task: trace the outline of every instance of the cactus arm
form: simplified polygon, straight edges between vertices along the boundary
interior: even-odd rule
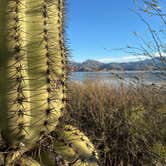
[[[21,1],[1,0],[2,10],[0,16],[1,25],[0,29],[0,33],[2,36],[0,39],[0,69],[2,77],[1,76],[0,83],[1,100],[0,107],[0,123],[2,134],[5,138],[8,143],[12,144],[15,142],[23,141],[29,138],[30,113],[29,90],[29,84],[27,72],[27,62],[25,48],[26,43],[25,40],[25,14],[24,10],[25,6],[25,1],[23,0]]]
[[[88,138],[81,132],[76,128],[70,125],[66,125],[64,128],[60,129],[58,128],[56,131],[58,137],[56,137],[56,140],[54,146],[55,152],[56,152],[61,155],[62,155],[62,157],[69,161],[73,161],[75,159],[79,158],[79,159],[89,163],[96,163],[98,159],[98,157],[97,152],[96,152],[94,147]],[[67,155],[67,151],[71,153]]]
[[[62,138],[60,139],[56,138],[54,142],[54,150],[58,155],[62,156],[63,159],[68,161],[71,162],[75,160],[75,159],[79,157],[78,156],[77,154],[72,147],[71,147],[67,144],[65,142]]]
[[[90,141],[87,136],[86,136],[76,128],[70,125],[66,125],[64,128],[64,130],[62,134],[65,141],[70,144],[75,151],[79,154],[80,158],[82,158],[88,160],[96,160],[98,158],[97,155],[97,154],[93,145]]]

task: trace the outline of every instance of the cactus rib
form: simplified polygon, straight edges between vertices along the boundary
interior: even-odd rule
[[[31,32],[27,36],[28,43],[27,46],[28,53],[29,75],[30,79],[31,95],[31,109],[32,115],[31,122],[32,132],[32,137],[37,139],[44,133],[48,133],[54,130],[60,116],[62,116],[62,111],[64,107],[64,98],[65,94],[62,81],[60,78],[65,74],[62,66],[62,62],[63,58],[61,54],[61,47],[59,43],[63,44],[60,38],[59,34],[61,34],[60,21],[61,18],[59,9],[62,8],[58,5],[62,5],[56,0],[51,1],[43,0],[39,0],[33,4],[34,0],[28,0],[27,3],[28,8],[26,12],[27,16],[27,32]]]
[[[29,138],[30,114],[29,82],[28,78],[27,67],[27,55],[25,49],[26,42],[25,37],[25,11],[24,13],[25,5],[25,0],[20,1],[16,1],[8,0],[5,1],[1,0],[2,8],[3,8],[0,14],[0,21],[4,21],[5,25],[0,27],[0,34],[3,35],[0,39],[0,68],[1,76],[4,76],[0,80],[1,101],[0,110],[0,118],[1,116],[0,123],[3,137],[5,137],[7,141],[11,144],[16,141],[22,141]]]

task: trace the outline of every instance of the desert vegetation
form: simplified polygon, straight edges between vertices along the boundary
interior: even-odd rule
[[[99,153],[99,157],[100,165],[105,166],[120,166],[124,165],[141,166],[145,165],[150,166],[161,165],[165,165],[166,153],[166,128],[165,130],[166,122],[166,96],[164,91],[154,86],[146,86],[126,87],[122,85],[118,87],[112,86],[107,83],[102,83],[98,81],[84,81],[83,83],[69,82],[68,101],[67,107],[68,115],[65,120],[70,121],[70,123],[75,125],[85,132],[94,143]]]

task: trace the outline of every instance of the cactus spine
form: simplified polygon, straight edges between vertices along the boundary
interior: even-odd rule
[[[96,164],[97,157],[96,152],[93,146],[85,135],[74,127],[68,125],[63,128],[57,128],[58,120],[63,114],[66,102],[66,90],[67,64],[66,51],[64,43],[64,0],[0,0],[0,57],[0,73],[1,77],[0,82],[0,130],[2,138],[2,145],[0,148],[0,157],[7,166],[13,166],[18,164],[30,166],[38,166],[39,164],[31,158],[29,156],[32,152],[34,148],[40,149],[40,143],[45,139],[51,136],[54,141],[53,146],[53,151],[59,154],[70,163],[76,160],[74,165],[81,165],[85,164],[87,165]],[[58,137],[52,137],[52,133],[56,132]],[[44,160],[49,160],[49,153],[47,158],[46,155]],[[45,154],[44,148],[41,153]],[[48,163],[54,163],[52,160]],[[40,162],[44,164],[48,162]]]

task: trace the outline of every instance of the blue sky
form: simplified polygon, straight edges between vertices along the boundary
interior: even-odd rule
[[[131,9],[134,9],[134,4],[132,0],[68,0],[67,19],[67,36],[69,40],[68,44],[71,50],[72,60],[79,62],[86,61],[84,60],[90,59],[101,60],[99,61],[108,62],[117,61],[117,62],[133,60],[131,56],[122,52],[113,49],[124,47],[128,45],[134,45],[138,44],[138,40],[134,37],[133,32],[137,32],[148,38],[145,26],[138,17]],[[150,19],[151,24],[155,27],[159,25],[159,22],[144,15],[145,19]]]

